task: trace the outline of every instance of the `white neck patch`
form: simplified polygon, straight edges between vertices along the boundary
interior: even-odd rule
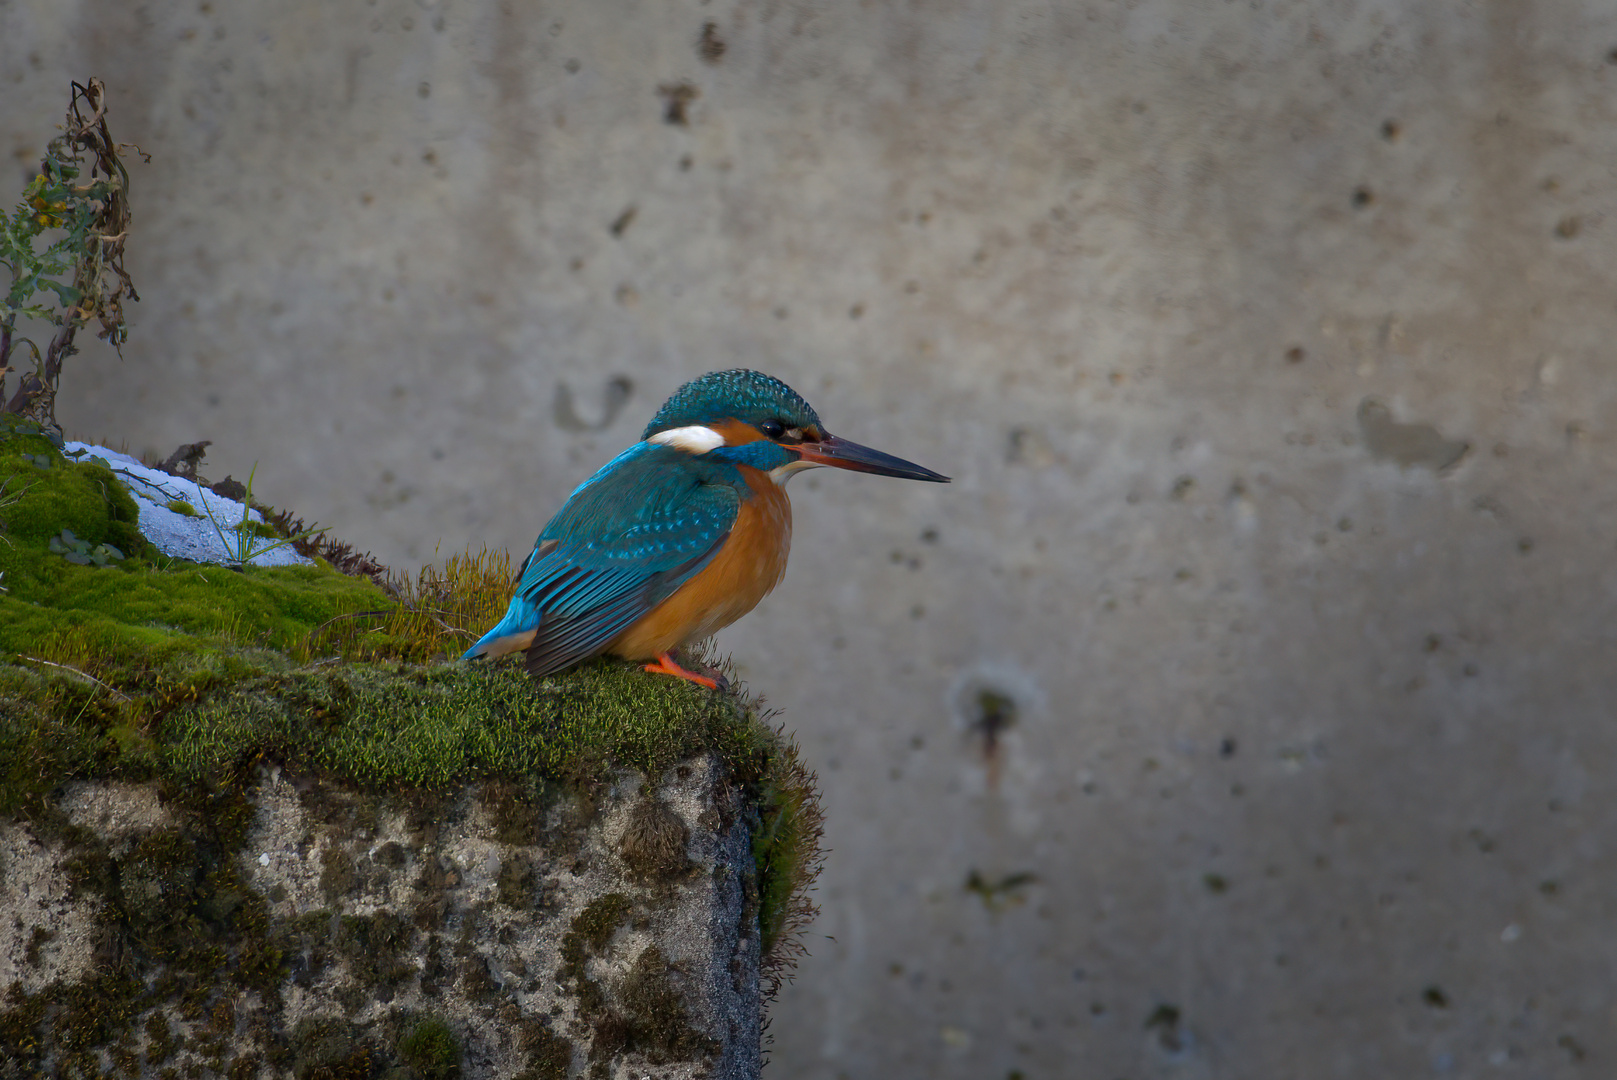
[[[769,471],[768,475],[777,486],[784,488],[793,475],[798,472],[813,468],[821,467],[820,463],[798,460],[783,465]]]
[[[696,425],[665,430],[650,437],[647,441],[651,443],[670,446],[693,455],[701,455],[726,444],[724,436],[708,426]]]

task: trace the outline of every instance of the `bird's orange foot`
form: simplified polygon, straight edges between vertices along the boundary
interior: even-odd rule
[[[714,690],[727,689],[727,682],[721,677],[710,677],[685,669],[676,662],[670,652],[659,654],[657,663],[644,665],[644,670],[648,672],[667,675],[686,680]]]

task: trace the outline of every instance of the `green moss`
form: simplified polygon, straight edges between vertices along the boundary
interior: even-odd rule
[[[323,565],[252,570],[244,573],[162,557],[139,533],[137,503],[104,463],[66,460],[47,439],[0,425],[0,481],[6,495],[0,513],[0,572],[6,591],[0,593],[0,655],[22,654],[90,670],[110,683],[126,682],[142,669],[173,662],[180,653],[200,659],[219,647],[295,648],[325,623],[357,611],[387,608],[390,600],[368,579],[349,578]],[[53,467],[41,471],[32,461],[42,455],[55,459]],[[82,549],[77,566],[58,552]],[[106,552],[105,566],[94,565],[97,552]]]
[[[398,1043],[399,1057],[416,1080],[452,1080],[460,1074],[461,1051],[458,1039],[445,1020],[433,1017],[418,1022]]]
[[[127,554],[144,553],[150,548],[138,530],[138,512],[133,498],[104,464],[71,462],[45,435],[25,433],[27,426],[9,418],[0,421],[0,478],[15,480],[24,493],[14,501],[8,500],[3,519],[6,538],[16,547],[44,547],[65,528],[92,544],[114,544]],[[1,565],[7,572],[8,588],[12,587],[9,567]],[[0,544],[0,552],[9,545]]]
[[[198,511],[188,502],[178,499],[167,501],[166,505],[167,509],[182,516],[195,517],[199,516]]]
[[[268,758],[375,790],[401,787],[439,789],[456,782],[488,776],[537,775],[575,785],[605,779],[614,767],[626,766],[656,776],[680,760],[704,752],[716,752],[743,776],[759,776],[767,761],[773,736],[733,701],[691,687],[673,686],[621,663],[599,660],[540,687],[515,664],[418,667],[395,664],[354,664],[341,668],[284,668],[224,687],[198,703],[177,708],[157,726],[160,768],[177,776],[200,780],[245,761]]]
[[[809,895],[823,863],[822,840],[824,817],[820,807],[816,777],[803,765],[795,743],[781,735],[757,792],[760,820],[753,830],[752,843],[756,877],[745,884],[750,898],[756,897],[761,943],[761,971],[768,984],[766,994],[772,997],[802,954],[801,933],[819,912]]]

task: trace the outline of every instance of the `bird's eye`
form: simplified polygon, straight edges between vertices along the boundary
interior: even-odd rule
[[[769,419],[759,425],[760,431],[767,437],[771,439],[779,439],[785,432],[785,426],[780,420],[774,419]]]

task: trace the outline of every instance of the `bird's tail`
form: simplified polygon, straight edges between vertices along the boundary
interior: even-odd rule
[[[533,642],[542,614],[519,595],[513,597],[503,618],[463,655],[463,661],[484,657],[492,658],[525,649]]]

